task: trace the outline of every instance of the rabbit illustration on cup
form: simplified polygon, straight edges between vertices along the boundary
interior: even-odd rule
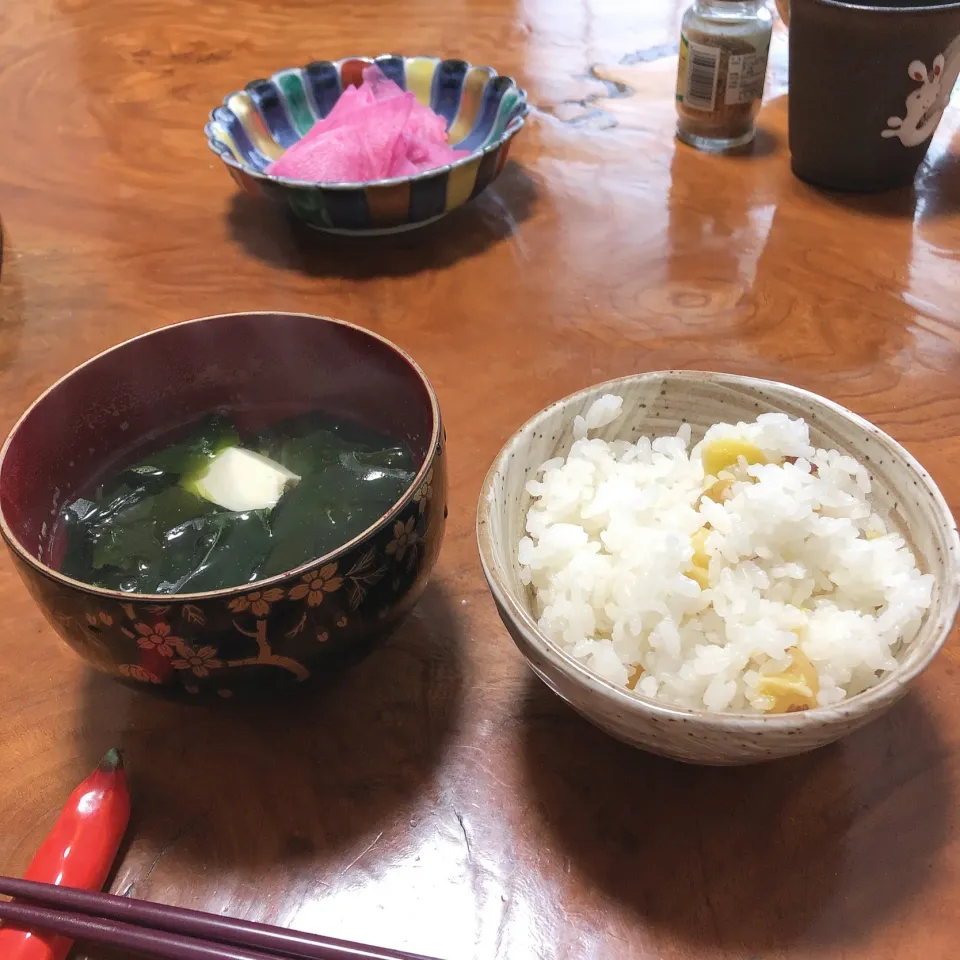
[[[960,70],[960,51],[957,37],[943,53],[936,56],[929,73],[924,63],[918,60],[912,61],[908,68],[909,77],[922,84],[909,93],[906,99],[906,112],[904,117],[891,116],[887,121],[888,127],[880,133],[883,138],[897,137],[903,145],[910,147],[921,144],[933,134],[943,114]]]

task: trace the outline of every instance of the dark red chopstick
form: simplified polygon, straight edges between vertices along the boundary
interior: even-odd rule
[[[28,908],[40,911],[40,904],[53,909],[42,912],[44,918],[69,917],[81,922],[94,922],[127,928],[124,934],[145,933],[157,938],[177,936],[222,952],[149,954],[158,957],[172,956],[180,960],[206,960],[213,957],[249,960],[273,960],[278,957],[300,960],[431,960],[422,955],[363,944],[141,900],[0,876],[0,893],[18,898],[16,903],[0,903],[0,917],[21,926],[67,933],[77,939],[95,940],[94,933],[75,933],[54,927],[35,916],[35,922],[22,921],[8,911],[14,908]],[[146,952],[144,947],[126,943],[114,944]],[[232,947],[236,953],[223,952]],[[98,939],[102,943],[115,942]]]
[[[262,952],[161,931],[157,931],[115,921],[17,902],[2,902],[0,906],[0,920],[24,928],[60,934],[75,940],[122,949],[155,960],[283,960],[283,955]]]

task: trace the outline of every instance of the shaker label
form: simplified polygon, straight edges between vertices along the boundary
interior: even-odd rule
[[[681,39],[678,92],[677,99],[689,108],[713,112],[716,104],[716,91],[721,49],[691,42],[684,35]]]
[[[725,104],[730,105],[748,104],[762,97],[767,63],[767,50],[758,53],[731,55],[729,59],[725,97]]]

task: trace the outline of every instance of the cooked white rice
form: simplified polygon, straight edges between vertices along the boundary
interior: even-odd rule
[[[545,462],[527,488],[533,499],[518,552],[524,582],[532,584],[541,628],[548,637],[602,677],[665,703],[713,711],[769,712],[832,704],[869,688],[895,666],[894,652],[913,638],[930,603],[933,577],[921,574],[908,547],[869,507],[870,479],[862,464],[835,450],[814,450],[806,423],[781,414],[763,414],[753,423],[715,424],[691,451],[689,424],[672,437],[609,442],[587,436],[620,416],[621,398],[603,395],[572,425],[576,440],[568,456]],[[768,462],[750,464],[744,455],[716,477],[707,475],[701,458],[717,440],[741,442],[759,449]],[[699,561],[694,557],[696,537],[701,538]]]

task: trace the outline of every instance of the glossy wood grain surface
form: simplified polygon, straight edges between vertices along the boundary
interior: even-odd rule
[[[135,812],[113,890],[415,950],[448,960],[550,958],[873,960],[952,957],[960,922],[960,647],[954,638],[912,694],[881,721],[843,742],[798,759],[743,769],[693,769],[629,750],[584,723],[530,675],[498,619],[477,562],[473,520],[481,477],[503,442],[521,421],[554,399],[600,380],[665,367],[709,368],[791,381],[848,405],[892,434],[928,467],[952,505],[960,501],[960,280],[960,161],[951,148],[960,113],[948,111],[914,190],[863,199],[825,195],[791,178],[786,142],[785,34],[778,30],[756,149],[741,158],[712,158],[674,144],[672,101],[681,0],[398,0],[366,3],[246,0],[7,0],[0,9],[0,209],[6,234],[0,291],[0,426],[5,430],[39,391],[80,361],[128,336],[188,317],[246,309],[300,310],[341,316],[388,336],[416,357],[436,386],[448,428],[451,481],[449,531],[435,578],[415,613],[390,643],[320,696],[268,707],[189,708],[143,696],[85,668],[43,621],[4,556],[0,575],[0,871],[21,872],[70,789],[114,743],[127,753]],[[419,234],[357,241],[311,234],[239,195],[200,134],[207,112],[225,92],[289,64],[389,50],[457,55],[516,75],[537,108],[499,181],[480,199]]]

